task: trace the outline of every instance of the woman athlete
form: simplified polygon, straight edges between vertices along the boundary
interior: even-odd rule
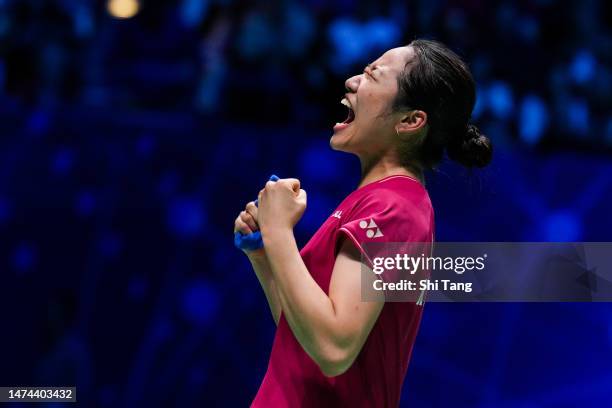
[[[469,122],[475,101],[475,83],[467,66],[457,55],[439,42],[416,39],[407,46],[391,49],[366,67],[362,73],[348,79],[345,84],[347,92],[341,102],[348,107],[348,119],[334,126],[330,143],[332,148],[357,155],[361,164],[361,180],[355,191],[348,195],[300,251],[292,231],[306,209],[306,194],[297,179],[270,180],[259,193],[257,206],[251,201],[235,220],[235,230],[245,234],[260,230],[265,248],[246,252],[263,289],[277,327],[266,374],[253,402],[252,407],[395,407],[399,405],[401,389],[421,318],[423,306],[414,302],[362,302],[361,295],[362,244],[370,242],[434,242],[433,208],[424,185],[424,171],[433,168],[442,158],[445,150],[449,158],[469,167],[483,167],[491,160],[492,150],[491,141]]]

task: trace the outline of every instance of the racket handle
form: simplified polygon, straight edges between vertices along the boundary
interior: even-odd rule
[[[236,231],[234,234],[234,244],[238,249],[245,250],[255,250],[263,248],[263,242],[260,231],[256,231],[252,233],[246,234]],[[277,182],[280,178],[276,175],[272,175],[269,179],[269,181]],[[254,201],[256,206],[258,205],[258,198]]]
[[[275,175],[271,175],[271,178],[270,176],[269,181],[273,181],[275,182],[279,180],[280,179],[279,177]],[[257,207],[258,205],[258,199],[254,199],[256,200],[254,202]]]

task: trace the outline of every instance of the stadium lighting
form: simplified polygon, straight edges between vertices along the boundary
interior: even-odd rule
[[[127,19],[132,17],[136,15],[140,9],[140,5],[138,0],[109,0],[107,4],[107,9],[110,15],[116,18],[123,19]]]

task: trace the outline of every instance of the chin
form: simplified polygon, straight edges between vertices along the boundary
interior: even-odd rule
[[[338,151],[342,151],[347,152],[348,150],[347,151],[348,140],[340,135],[336,133],[334,133],[331,137],[329,143],[332,150]]]
[[[330,139],[330,147],[334,150],[343,152],[356,154],[363,146],[362,134],[358,130],[358,128],[354,126],[349,127],[339,130],[334,130],[333,134]]]

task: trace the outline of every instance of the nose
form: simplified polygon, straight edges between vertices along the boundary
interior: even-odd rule
[[[361,75],[355,75],[355,76],[348,78],[345,82],[345,87],[348,92],[352,92],[353,93],[357,92],[357,89],[359,85],[361,79]]]

